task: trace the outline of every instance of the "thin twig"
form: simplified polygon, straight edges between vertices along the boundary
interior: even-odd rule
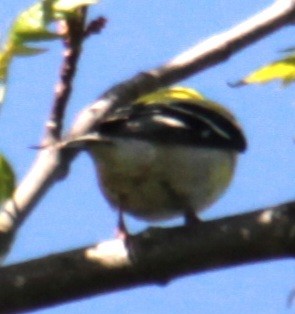
[[[74,77],[76,73],[77,66],[81,52],[81,47],[84,40],[85,39],[84,32],[85,21],[87,9],[84,7],[79,9],[77,14],[78,18],[76,18],[58,21],[59,30],[59,34],[62,35],[64,47],[63,54],[63,60],[60,73],[60,81],[56,84],[55,91],[55,97],[49,120],[46,124],[47,132],[45,136],[45,144],[43,140],[43,145],[59,140],[61,136],[61,132],[63,128],[63,122],[67,104],[72,91],[72,85]]]
[[[46,191],[54,182],[59,177],[62,170],[60,166],[62,157],[58,148],[54,144],[60,139],[66,107],[72,90],[72,85],[80,55],[81,50],[81,46],[85,37],[84,30],[87,8],[79,8],[79,18],[68,20],[59,21],[60,30],[59,31],[63,36],[63,40],[65,49],[63,54],[64,58],[61,67],[60,81],[56,85],[55,92],[55,96],[48,122],[46,124],[46,131],[44,137],[41,142],[40,149],[34,163],[26,176],[17,188],[12,200],[7,201],[0,213],[0,254],[7,251],[14,236],[14,232],[23,221],[30,211]]]
[[[107,21],[107,19],[101,16],[91,21],[86,26],[84,33],[84,36],[85,38],[95,34],[99,34],[105,26]]]

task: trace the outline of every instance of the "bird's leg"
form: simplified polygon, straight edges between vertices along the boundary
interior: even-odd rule
[[[124,221],[123,212],[120,208],[119,210],[118,221],[118,225],[116,234],[116,238],[123,240],[125,241],[129,234],[125,223]]]
[[[200,219],[196,216],[194,211],[192,210],[186,210],[184,216],[184,220],[185,226],[189,227],[193,227],[202,222],[201,219]]]

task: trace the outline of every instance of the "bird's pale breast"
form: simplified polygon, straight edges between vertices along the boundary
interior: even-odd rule
[[[166,219],[174,216],[181,215],[188,210],[200,211],[215,201],[226,188],[231,179],[235,164],[235,151],[201,147],[195,147],[183,145],[161,145],[134,139],[118,139],[110,144],[91,147],[92,152],[99,161],[97,166],[98,178],[104,194],[113,206],[140,218],[148,220]]]

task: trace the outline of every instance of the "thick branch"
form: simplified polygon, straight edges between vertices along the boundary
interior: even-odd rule
[[[16,265],[10,266],[0,269],[0,313],[13,313],[30,310],[85,297],[147,284],[167,284],[171,279],[193,273],[224,267],[265,260],[294,257],[295,251],[294,231],[295,221],[295,202],[238,216],[201,223],[195,227],[181,227],[166,229],[150,229],[136,236],[131,236],[127,243],[128,251],[121,240],[115,240],[99,244],[95,247],[78,249],[73,251],[54,255]]]
[[[101,120],[104,115],[118,106],[125,103],[127,104],[133,101],[140,96],[153,91],[158,88],[173,84],[192,75],[228,59],[231,56],[249,45],[294,21],[295,15],[295,0],[278,0],[271,6],[256,15],[241,23],[229,30],[214,36],[200,43],[176,57],[166,64],[146,72],[140,74],[112,88],[108,91],[96,102],[84,110],[79,116],[71,131],[71,137],[76,137],[82,135],[90,131],[94,124]]]
[[[295,0],[280,0],[259,14],[228,31],[213,37],[175,58],[170,62],[156,69],[141,74],[130,80],[112,88],[91,106],[87,108],[81,113],[71,129],[70,136],[74,137],[83,135],[89,131],[93,125],[112,109],[121,104],[128,103],[141,95],[161,87],[175,82],[223,61],[236,52],[285,25],[289,24],[295,18]],[[52,184],[58,175],[65,170],[75,154],[68,156],[54,147],[50,147],[39,154],[31,170],[17,189],[13,199],[6,204],[0,214],[0,229],[4,240],[0,242],[0,252],[6,250],[9,240],[17,227],[29,213],[34,206]]]

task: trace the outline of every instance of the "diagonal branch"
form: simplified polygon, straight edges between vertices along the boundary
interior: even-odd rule
[[[72,91],[72,83],[76,73],[77,64],[81,53],[81,46],[85,38],[84,30],[87,7],[78,8],[76,18],[71,18],[67,20],[59,20],[59,33],[63,38],[63,42],[65,48],[61,67],[60,80],[57,84],[55,90],[55,95],[49,119],[45,125],[45,134],[42,140],[41,147],[47,147],[39,151],[37,157],[30,171],[15,191],[13,199],[7,202],[0,214],[0,257],[6,252],[11,244],[14,232],[22,222],[39,199],[58,177],[61,156],[59,150],[55,149],[54,145],[60,140],[65,112],[68,101]]]
[[[158,88],[170,85],[226,60],[237,52],[294,21],[295,17],[295,0],[276,0],[274,4],[257,14],[229,30],[211,37],[179,55],[167,63],[157,68],[141,73],[133,78],[115,86],[102,95],[99,99],[79,114],[78,118],[71,131],[70,136],[75,137],[88,133],[96,122],[111,110],[125,103],[130,103],[140,96],[153,91]]]
[[[201,223],[195,227],[181,227],[166,229],[152,228],[140,234],[131,237],[127,243],[128,251],[121,240],[115,240],[101,243],[95,247],[83,248],[68,252],[53,255],[0,269],[0,313],[13,313],[31,310],[54,305],[64,302],[89,296],[150,284],[156,284],[163,285],[175,278],[193,273],[203,272],[209,270],[255,262],[283,258],[294,257],[295,251],[294,233],[295,217],[295,202],[237,216]]]
[[[169,85],[223,61],[247,46],[290,23],[295,19],[295,0],[277,0],[269,7],[248,20],[225,32],[214,36],[190,49],[161,67],[142,73],[129,80],[110,89],[99,99],[80,113],[69,134],[73,137],[84,135],[101,119],[109,112],[121,104],[128,103],[139,96],[163,86]],[[55,146],[50,146],[41,151],[28,174],[17,189],[13,199],[7,202],[0,214],[0,253],[6,251],[17,228],[28,215],[34,206],[55,181],[63,174],[74,157],[75,153],[69,155]]]

